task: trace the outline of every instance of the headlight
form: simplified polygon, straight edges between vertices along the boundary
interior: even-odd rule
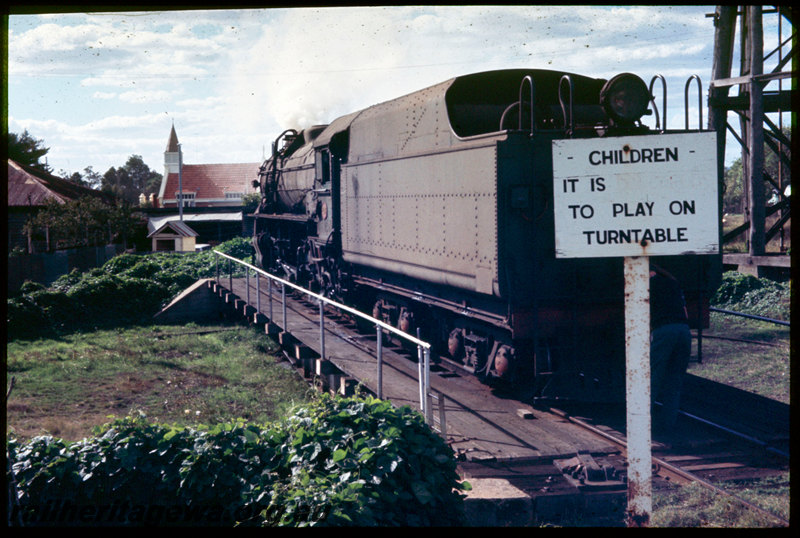
[[[621,123],[632,123],[638,120],[646,113],[650,98],[649,92],[644,81],[637,76],[629,73],[624,73],[614,77],[605,84],[600,94],[600,103],[611,118]]]

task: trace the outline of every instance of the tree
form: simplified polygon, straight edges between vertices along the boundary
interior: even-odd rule
[[[93,189],[98,189],[101,185],[102,177],[99,173],[95,172],[91,166],[85,168],[83,174],[79,172],[75,172],[70,175],[69,173],[63,170],[60,171],[60,176],[66,180],[81,186]]]
[[[95,189],[99,189],[102,181],[102,176],[97,172],[93,170],[92,166],[87,166],[89,167],[84,168],[83,180],[90,188]]]
[[[44,231],[48,240],[48,250],[54,243],[57,247],[66,248],[81,246],[103,245],[117,240],[123,242],[126,249],[128,240],[135,232],[136,226],[140,224],[139,214],[134,213],[131,204],[120,200],[114,205],[110,205],[93,196],[84,196],[62,204],[54,200],[46,202],[45,207],[25,225],[25,231],[32,234]]]
[[[102,177],[100,182],[101,190],[111,193],[132,204],[137,204],[141,193],[147,195],[157,191],[162,176],[148,167],[139,155],[131,155],[124,166],[119,168],[110,168]]]
[[[724,179],[725,187],[723,194],[723,210],[727,213],[741,213],[744,209],[743,166],[741,157],[735,160],[725,171]],[[765,143],[764,164],[765,182],[764,180],[765,200],[771,200],[775,187],[767,180],[767,176],[777,182],[779,175],[779,163],[781,159],[778,154]],[[785,184],[789,184],[791,180],[791,168],[784,164],[781,170],[781,175]],[[783,151],[786,162],[791,162],[791,154],[790,145],[783,145]],[[782,135],[786,141],[791,141],[791,128],[783,128]],[[777,140],[773,142],[777,145]]]
[[[88,187],[88,185],[83,178],[83,176],[79,172],[75,172],[69,176],[69,173],[62,169],[59,173],[60,177],[70,182],[83,187]]]
[[[122,167],[118,168],[110,167],[103,175],[101,181],[101,190],[124,200],[130,201],[133,194],[133,189],[130,178],[126,171]]]
[[[261,196],[259,192],[252,193],[246,194],[242,197],[242,202],[243,210],[245,214],[253,213],[257,208],[261,200]]]
[[[8,158],[20,164],[32,166],[48,173],[53,172],[47,163],[40,163],[39,160],[47,154],[50,148],[43,147],[43,141],[33,138],[26,129],[21,135],[9,132],[7,135],[8,149]]]
[[[123,244],[123,248],[127,249],[129,239],[133,237],[136,231],[137,226],[142,224],[142,214],[134,212],[131,204],[124,201],[118,201],[115,207],[111,208],[108,215],[108,225],[111,236],[116,237],[117,241],[121,240]],[[146,221],[144,225],[146,228]]]
[[[124,167],[130,178],[133,186],[137,193],[137,199],[139,194],[143,193],[146,195],[153,193],[153,185],[160,185],[161,179],[161,175],[149,168],[143,161],[141,155],[131,155],[128,159]]]
[[[741,213],[743,210],[743,183],[742,179],[743,171],[741,158],[737,158],[725,171],[724,176],[723,207],[724,213]]]

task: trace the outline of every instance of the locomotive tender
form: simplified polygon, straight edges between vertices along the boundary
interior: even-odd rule
[[[623,271],[621,258],[556,259],[554,241],[552,140],[659,134],[639,122],[653,98],[642,79],[628,73],[606,80],[553,71],[513,69],[462,76],[299,132],[287,129],[273,144],[273,154],[258,171],[262,200],[255,214],[254,241],[258,266],[363,310],[412,334],[417,332],[434,347],[432,356],[456,362],[485,381],[506,380],[537,398],[577,397],[603,400],[624,393]],[[678,278],[684,288],[692,321],[699,326],[707,323],[707,300],[718,284],[722,259],[713,255],[659,257],[654,261]]]

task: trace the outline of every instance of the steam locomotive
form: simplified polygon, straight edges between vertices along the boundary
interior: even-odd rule
[[[301,130],[286,129],[273,143],[272,155],[259,169],[261,201],[254,215],[254,243],[257,265],[308,288],[354,306],[433,344],[432,357],[453,362],[485,381],[521,388],[534,398],[584,398],[603,400],[624,393],[624,288],[622,258],[560,259],[555,256],[553,198],[553,140],[661,134],[640,122],[654,99],[642,79],[627,72],[607,80],[554,71],[513,69],[465,75],[335,119],[332,123]],[[692,324],[707,327],[708,299],[719,282],[722,261],[718,255],[660,256],[655,261],[683,285]]]

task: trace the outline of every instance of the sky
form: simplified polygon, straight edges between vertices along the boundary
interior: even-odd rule
[[[121,12],[10,14],[8,21],[7,119],[9,132],[27,132],[48,147],[47,163],[59,176],[91,168],[101,174],[111,167],[122,167],[131,155],[140,155],[148,166],[161,174],[170,129],[174,124],[187,164],[258,162],[269,156],[271,143],[283,130],[329,123],[340,116],[464,74],[504,68],[552,69],[605,78],[621,72],[633,72],[648,82],[659,73],[667,80],[667,127],[684,126],[684,87],[689,76],[698,75],[702,82],[702,102],[704,108],[712,69],[714,31],[711,6],[576,6],[399,6]],[[698,127],[698,90],[695,82],[689,93],[690,128]],[[663,94],[657,82],[655,92],[659,108]],[[765,20],[765,41],[774,38]],[[709,114],[702,110],[704,128]]]

